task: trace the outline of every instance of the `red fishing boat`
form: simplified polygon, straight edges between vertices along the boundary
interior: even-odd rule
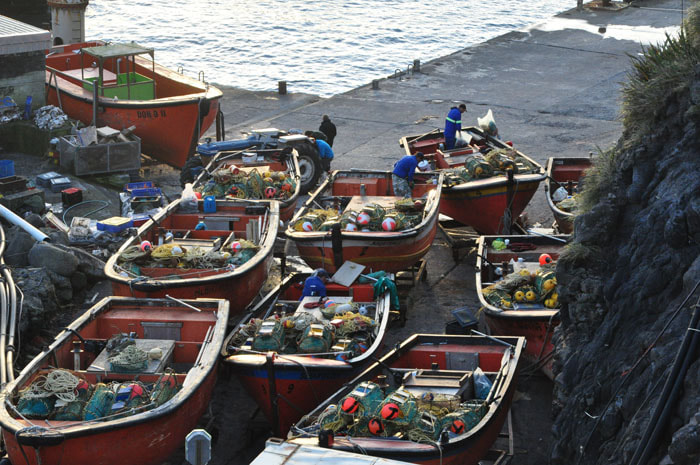
[[[546,172],[548,180],[545,186],[546,198],[555,220],[555,227],[562,234],[572,234],[574,217],[577,206],[576,195],[580,192],[585,171],[593,165],[594,161],[593,157],[550,157],[547,162]]]
[[[275,288],[244,317],[227,339],[224,349],[224,362],[231,366],[249,395],[254,399],[272,426],[276,436],[283,436],[293,424],[351,378],[377,354],[382,346],[390,315],[390,292],[383,292],[375,297],[373,284],[354,283],[349,287],[330,282],[326,286],[328,299],[319,301],[319,297],[301,297],[305,279],[310,275],[302,273],[292,275]],[[271,345],[266,343],[266,330],[280,332]]]
[[[279,210],[276,200],[265,206],[244,200],[228,200],[212,202],[206,205],[204,200],[189,200],[181,198],[174,201],[135,232],[107,262],[104,269],[107,277],[111,282],[114,295],[141,297],[221,298],[230,300],[232,313],[243,311],[259,292],[267,277],[272,261],[274,244],[279,226]]]
[[[360,450],[363,454],[414,463],[440,465],[476,465],[484,458],[499,434],[508,414],[516,386],[518,364],[525,340],[521,337],[493,337],[416,334],[400,344],[330,397],[292,428],[286,442],[295,445],[319,445],[333,450],[352,451]]]
[[[155,63],[153,49],[133,43],[115,44],[94,41],[53,47],[46,56],[46,73],[47,103],[60,107],[69,116],[86,124],[106,125],[119,130],[135,126],[134,134],[141,138],[142,152],[180,169],[189,156],[194,153],[198,140],[216,119],[222,94],[220,90],[203,82],[183,75]]]
[[[556,262],[567,241],[567,236],[548,236],[524,235],[522,236],[481,236],[478,242],[476,282],[477,294],[482,305],[486,323],[490,330],[491,334],[524,336],[528,342],[523,355],[532,368],[540,369],[553,380],[552,359],[555,350],[552,340],[554,328],[560,323],[559,306],[556,284],[555,268]]]
[[[121,465],[159,465],[183,445],[185,437],[196,425],[208,406],[216,379],[218,357],[224,340],[228,315],[228,304],[225,300],[201,299],[176,302],[171,300],[107,297],[86,312],[57,336],[54,342],[25,367],[15,380],[4,386],[0,408],[0,426],[9,461],[29,465],[68,464]],[[145,356],[130,365],[123,365],[127,351],[133,357],[142,352]]]
[[[382,270],[394,273],[409,268],[428,252],[437,231],[438,212],[442,185],[442,175],[438,173],[415,173],[411,200],[393,196],[391,172],[368,170],[352,170],[348,171],[335,171],[311,196],[294,216],[286,230],[286,236],[294,242],[303,260],[313,268],[323,268],[333,273],[347,260],[363,265],[372,270]]]
[[[544,171],[538,163],[500,140],[493,137],[476,127],[468,127],[461,131],[462,147],[447,151],[440,148],[445,139],[441,130],[435,130],[419,136],[407,136],[401,139],[400,144],[408,154],[423,152],[436,170],[443,171],[445,175],[440,204],[440,212],[465,225],[470,226],[482,234],[496,234],[509,232],[513,223],[524,210],[545,177]]]
[[[218,200],[227,199],[247,199],[253,203],[268,204],[275,199],[279,204],[281,221],[289,221],[294,214],[301,187],[299,167],[295,151],[289,149],[252,149],[244,151],[224,151],[216,153],[194,182],[194,190],[203,196],[212,195]]]

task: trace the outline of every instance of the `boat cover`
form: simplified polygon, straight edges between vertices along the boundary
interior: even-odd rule
[[[346,452],[312,446],[295,445],[274,440],[267,440],[265,450],[249,465],[315,465],[321,463],[331,465],[410,465],[406,462],[393,460]]]
[[[82,51],[92,56],[105,59],[106,58],[114,58],[128,56],[145,54],[147,53],[153,56],[154,52],[153,48],[144,47],[133,42],[129,43],[117,44],[112,44],[100,46],[83,48]]]

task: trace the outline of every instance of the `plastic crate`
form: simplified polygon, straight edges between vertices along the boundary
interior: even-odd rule
[[[50,188],[53,193],[58,193],[67,188],[71,186],[71,182],[70,178],[66,177],[59,177],[57,178],[52,178],[50,181]]]
[[[130,193],[134,190],[141,189],[154,188],[155,186],[153,182],[154,181],[146,181],[142,182],[139,182],[129,183],[124,186],[124,191]]]
[[[96,226],[99,231],[103,231],[111,233],[118,233],[134,225],[131,218],[117,217],[112,217],[107,219],[98,221]]]
[[[450,311],[455,318],[455,319],[446,323],[445,334],[458,334],[467,335],[471,334],[471,329],[478,329],[478,321],[476,318],[467,307],[463,307]]]
[[[160,188],[140,188],[129,191],[132,198],[145,197],[150,197],[161,196],[162,192]]]
[[[14,162],[11,160],[0,160],[0,178],[12,176],[14,176],[15,173],[14,168]]]
[[[62,175],[56,172],[50,171],[52,172],[42,173],[36,177],[36,184],[41,187],[51,187],[51,179],[61,177]]]

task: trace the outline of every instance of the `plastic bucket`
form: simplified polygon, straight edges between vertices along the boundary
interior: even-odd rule
[[[203,205],[203,209],[204,213],[212,213],[216,212],[216,200],[215,196],[205,196],[204,198]]]

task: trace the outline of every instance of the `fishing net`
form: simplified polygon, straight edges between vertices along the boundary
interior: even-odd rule
[[[561,210],[568,212],[575,212],[578,207],[578,198],[577,194],[572,196],[568,196],[563,200],[557,203],[556,206]]]
[[[95,420],[106,416],[110,413],[111,407],[114,401],[115,394],[110,387],[102,383],[95,384],[95,386],[91,397],[84,409],[83,420]]]
[[[258,351],[279,351],[283,344],[285,336],[285,329],[280,320],[273,317],[262,322],[254,338],[252,345],[252,349]]]
[[[147,366],[148,360],[148,353],[134,345],[130,345],[107,358],[112,372],[121,373],[136,373],[144,371]]]
[[[479,154],[473,154],[468,157],[465,162],[465,166],[469,173],[471,177],[476,179],[489,177],[493,175],[493,168],[488,162],[483,155]]]
[[[151,257],[153,260],[160,261],[171,260],[169,259],[183,257],[187,253],[187,249],[180,245],[176,243],[168,243],[155,247],[151,252]],[[176,247],[175,252],[172,250]]]
[[[176,377],[171,373],[167,373],[161,377],[154,387],[150,395],[149,400],[154,403],[156,407],[161,405],[171,399],[179,390],[181,386],[178,385]]]
[[[334,336],[331,327],[319,324],[312,324],[307,327],[297,341],[297,347],[299,352],[304,353],[319,353],[328,352],[332,345]]]
[[[240,347],[249,338],[253,338],[257,333],[259,329],[262,324],[263,320],[259,319],[251,319],[249,322],[239,328],[239,330],[234,334],[230,340],[230,345],[234,347]]]
[[[77,398],[71,402],[63,404],[59,407],[57,402],[56,407],[51,415],[51,419],[61,421],[78,421],[83,419],[84,414],[84,410],[93,393],[93,389],[86,381],[82,381],[80,385],[76,388],[77,394]]]
[[[138,245],[128,247],[119,255],[118,260],[119,263],[144,261],[151,255],[151,251],[142,251]]]
[[[460,396],[447,394],[429,392],[425,392],[415,400],[419,410],[425,411],[440,417],[457,410],[460,406],[461,401]]]
[[[493,149],[486,154],[484,158],[491,166],[493,170],[502,172],[508,170],[513,170],[514,174],[518,174],[518,168],[516,164],[516,153],[514,150],[504,149]]]
[[[34,398],[20,397],[17,405],[17,409],[22,416],[31,419],[44,419],[48,417],[54,407],[56,401],[55,397]]]
[[[255,199],[262,199],[264,195],[264,185],[263,180],[259,173],[255,168],[249,172],[247,181],[246,182],[246,187],[248,195],[248,198]]]

